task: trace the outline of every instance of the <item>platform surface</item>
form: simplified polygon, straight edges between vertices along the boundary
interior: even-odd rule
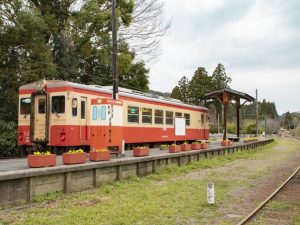
[[[27,162],[27,158],[18,158],[16,159],[6,159],[0,160],[0,176],[5,173],[8,172],[18,171],[27,170],[25,171],[32,170],[37,170],[40,168],[28,168]],[[119,158],[113,158],[109,161],[115,161],[115,162],[124,160],[126,159],[127,160],[131,158],[134,159],[138,158],[137,157],[133,157],[133,151],[131,150],[126,150],[125,153],[125,157]],[[160,150],[157,148],[153,148],[149,150],[151,151],[150,152],[149,156],[153,156],[158,155],[156,156],[172,154],[167,152],[169,151],[167,150]],[[220,148],[220,142],[216,143],[210,143],[208,148],[207,150],[215,149],[216,148]],[[63,165],[62,162],[62,156],[57,156],[57,161],[56,166],[63,167],[68,167],[68,165]],[[235,142],[234,141],[233,146],[239,146],[244,144],[241,142]],[[88,160],[85,164],[92,164],[95,163]]]

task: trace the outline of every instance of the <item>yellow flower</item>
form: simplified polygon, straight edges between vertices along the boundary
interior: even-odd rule
[[[78,150],[70,150],[66,153],[70,154],[73,154],[84,153],[84,150],[80,149]]]
[[[51,155],[50,151],[44,152],[37,151],[32,154],[36,156],[47,155]]]
[[[96,149],[96,152],[107,152],[109,150],[106,148],[102,148],[100,149]]]

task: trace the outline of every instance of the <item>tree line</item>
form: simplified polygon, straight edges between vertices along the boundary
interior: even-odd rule
[[[16,120],[18,91],[19,86],[42,79],[53,79],[66,80],[86,84],[112,85],[111,62],[111,0],[89,0],[85,1],[77,0],[3,0],[0,4],[0,90],[1,101],[0,119],[9,120]],[[147,50],[147,55],[155,56],[159,49],[160,37],[166,34],[169,27],[169,22],[163,20],[163,5],[157,0],[117,0],[117,25],[119,32],[118,47],[118,62],[119,82],[120,86],[143,91],[149,91],[148,71],[141,55]],[[142,21],[146,18],[148,27]]]
[[[222,105],[217,101],[210,103],[205,103],[205,94],[219,89],[230,88],[230,84],[232,80],[226,73],[224,65],[223,66],[220,62],[216,67],[210,76],[204,67],[198,67],[190,80],[185,76],[180,79],[178,83],[173,89],[171,93],[171,97],[182,101],[183,102],[196,105],[202,105],[209,108],[211,117],[210,129],[212,133],[217,132],[217,121],[219,117],[220,129],[222,130],[223,117],[222,116]],[[272,124],[269,130],[276,130],[278,127],[278,115],[275,104],[274,102],[269,102],[264,99],[258,102],[258,118],[264,127],[264,121],[268,118],[268,124]],[[241,120],[248,121],[244,128],[244,132],[252,133],[255,126],[254,122],[256,117],[256,103],[252,102],[243,106],[240,111]],[[236,110],[230,103],[228,106],[228,130],[231,134],[236,132]],[[262,131],[268,129],[265,128],[260,130]]]
[[[78,0],[1,0],[0,6],[0,121],[6,121],[5,127],[10,131],[17,121],[18,109],[18,90],[21,85],[43,79],[49,79],[66,80],[85,84],[112,85],[111,52],[112,48],[111,33],[111,0],[88,0],[84,1]],[[144,60],[155,57],[159,51],[160,37],[164,36],[169,29],[170,23],[163,18],[163,5],[157,0],[117,0],[117,27],[119,35],[118,42],[118,61],[119,85],[123,87],[143,91],[149,91],[148,71]],[[4,137],[0,136],[0,142],[5,143]]]

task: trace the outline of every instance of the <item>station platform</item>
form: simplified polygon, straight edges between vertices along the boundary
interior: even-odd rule
[[[27,165],[27,158],[17,158],[15,159],[6,159],[0,160],[0,175],[1,177],[1,173],[8,172],[24,170],[37,170],[40,168],[29,168]],[[124,156],[125,157],[117,158],[111,158],[110,161],[115,162],[121,161],[125,159],[127,160],[133,158],[131,159],[137,158],[133,156],[133,151],[131,150],[126,150]],[[158,148],[152,148],[151,150],[150,148],[150,152],[149,156],[162,156],[170,154],[169,152],[168,154],[168,150],[161,150]],[[62,156],[57,156],[57,162],[55,167],[59,166],[62,167],[69,167],[69,165],[63,165],[62,160]],[[217,148],[217,147],[221,147],[219,141],[218,143],[214,142],[216,143],[210,143],[208,149],[205,150],[209,150]],[[237,142],[233,143],[233,146],[238,146],[244,144],[241,142]],[[92,162],[88,160],[85,164],[93,164],[96,162]],[[97,162],[100,163],[102,162]]]

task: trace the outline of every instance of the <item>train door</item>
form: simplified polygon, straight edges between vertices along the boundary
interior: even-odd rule
[[[201,140],[205,140],[205,122],[204,115],[205,114],[201,113]]]
[[[80,139],[82,143],[82,144],[86,144],[87,140],[87,98],[85,97],[81,97],[81,110],[80,127]]]
[[[47,142],[48,138],[48,133],[47,128],[48,130],[47,121],[48,108],[47,105],[47,95],[45,94],[33,94],[32,96],[32,100],[31,123],[31,141],[37,143]]]
[[[112,152],[117,153],[121,153],[123,149],[123,102],[120,100],[107,99],[103,99],[97,98],[99,99],[92,99],[91,104],[91,118],[90,122],[91,128],[91,149],[94,149],[106,147]]]
[[[91,107],[92,110],[91,111],[92,113],[90,125],[91,125],[91,149],[93,150],[101,148],[106,147],[105,139],[106,138],[102,137],[101,120],[101,106],[100,106],[97,104],[92,102]]]

